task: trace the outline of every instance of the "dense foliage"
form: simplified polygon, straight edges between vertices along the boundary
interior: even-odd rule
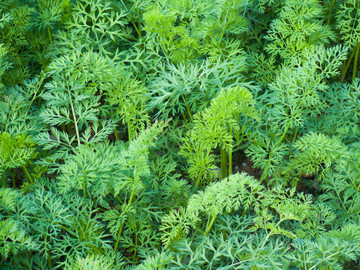
[[[360,0],[86,0],[0,0],[0,269],[7,269],[262,269],[359,269],[360,253],[360,79],[359,75],[360,33]]]

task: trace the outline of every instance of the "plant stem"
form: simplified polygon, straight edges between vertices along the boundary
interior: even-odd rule
[[[228,160],[229,166],[228,171],[228,175],[229,177],[232,173],[232,149],[230,149],[229,154],[229,162]]]
[[[37,0],[39,6],[41,11],[43,11],[42,7],[39,1],[40,0]]]
[[[249,208],[245,208],[242,214],[242,217],[244,217],[248,209]]]
[[[332,10],[335,3],[335,0],[333,0],[329,9],[328,17],[327,21],[327,25],[330,25],[331,17]]]
[[[128,207],[132,202],[134,197],[135,191],[135,187],[133,187],[132,192],[130,198],[128,202]]]
[[[193,115],[189,106],[190,105],[186,105],[186,108],[189,115],[190,120],[193,121]]]
[[[227,177],[227,151],[225,149],[221,149],[221,179],[223,179]]]
[[[228,171],[228,175],[229,177],[232,173],[232,152],[233,150],[231,146],[231,150],[230,148],[228,155],[229,155],[229,163],[228,161],[229,165]],[[230,134],[232,138],[232,129],[230,129]]]
[[[338,254],[340,253],[338,252],[336,252],[324,258],[323,261],[326,261],[332,257],[337,255]],[[320,263],[319,261],[318,263],[317,263],[310,268],[308,269],[311,270],[312,270],[316,268]]]
[[[358,43],[357,43],[356,47],[355,60],[354,58],[353,73],[352,80],[353,82],[356,76],[357,70],[357,66],[359,58],[360,46],[360,42]]]
[[[47,256],[47,260],[50,267],[50,269],[52,269],[52,265],[51,261],[50,254],[49,250],[46,250]],[[47,241],[47,234],[45,234],[43,235],[44,239],[45,244]],[[45,245],[46,247],[46,244]]]
[[[296,128],[296,129],[293,140],[293,144],[295,142],[297,135],[299,127],[298,125]],[[292,148],[289,154],[289,161],[292,155],[293,150]]]
[[[341,73],[340,82],[343,82],[346,75],[347,71],[349,67],[353,57],[354,57],[356,49],[354,48],[353,52],[352,53],[347,61],[345,61],[343,69]]]
[[[183,120],[186,122],[187,122],[187,118],[185,113],[182,113]]]
[[[6,180],[6,176],[4,171],[3,173],[2,179],[3,187],[6,188],[7,187]]]
[[[50,44],[52,44],[53,43],[52,38],[50,27],[48,24],[47,28],[49,37]]]
[[[214,215],[211,220],[206,229],[205,232],[207,235],[209,233],[214,223],[217,216],[218,215]]]
[[[71,90],[67,89],[68,91],[69,99],[71,108],[73,115],[75,128],[77,137],[78,145],[79,147],[81,143],[80,142],[80,137],[78,128],[77,123],[77,121],[74,108],[73,105],[72,99],[71,96],[70,91]]]
[[[121,226],[120,226],[116,241],[114,249],[114,253],[118,252],[117,251],[120,238],[123,228],[124,223],[123,222]]]
[[[83,184],[83,196],[86,197],[86,186],[84,181]]]
[[[268,235],[267,233],[267,236],[264,241],[260,248],[261,249],[264,247],[267,242],[269,238],[272,234],[271,231]]]
[[[132,21],[132,25],[133,25],[138,35],[138,37],[141,37],[142,35],[137,26],[135,22]]]
[[[117,128],[115,125],[114,130],[114,134],[116,141],[119,141],[119,136],[118,135]],[[114,113],[114,111],[112,108],[111,110],[111,114],[113,117]]]
[[[132,139],[133,134],[132,129],[130,124],[130,120],[128,119],[127,120],[128,135],[128,140],[131,141]]]
[[[35,183],[34,182],[27,169],[25,165],[22,166],[28,178],[31,183]]]
[[[118,130],[117,132],[117,128],[115,125],[114,129],[114,133],[116,141],[119,141]]]
[[[237,0],[232,10],[231,11],[231,12],[225,25],[221,33],[219,40],[218,45],[220,45],[223,37],[225,33],[225,31],[228,26],[230,22],[236,7],[239,1],[240,0]]]
[[[200,178],[199,176],[195,184],[195,188],[197,188],[199,186],[201,178],[200,180]]]

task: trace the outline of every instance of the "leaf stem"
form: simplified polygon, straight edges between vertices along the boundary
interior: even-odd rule
[[[67,89],[68,91],[69,99],[71,108],[73,115],[74,120],[74,124],[76,132],[78,144],[79,147],[81,143],[80,142],[80,137],[78,127],[78,120],[76,118],[75,112],[71,96],[70,91],[71,90]]]
[[[227,154],[228,154],[226,150],[227,149],[221,149],[221,179],[223,179],[227,177]]]
[[[197,188],[198,187],[200,183],[201,178],[200,175],[197,179],[197,180],[195,184],[195,188]]]
[[[327,21],[327,25],[330,25],[332,10],[335,3],[335,0],[333,0],[329,9],[328,17]]]
[[[118,131],[116,125],[114,128],[114,133],[116,141],[119,141]]]
[[[39,6],[41,11],[43,11],[42,7],[39,0],[37,0],[37,2]]]
[[[240,0],[237,0],[235,4],[234,5],[233,9],[232,9],[227,21],[221,33],[218,43],[218,45],[220,45],[223,37],[225,33],[225,31],[229,24],[233,15],[235,9],[239,1]]]
[[[207,235],[209,233],[214,223],[217,216],[218,215],[214,215],[211,220],[206,229],[205,232]]]
[[[228,175],[229,177],[232,173],[232,157],[233,147],[231,147],[228,154],[229,162],[228,160],[229,166],[228,171]],[[230,135],[232,138],[232,129],[230,129]]]
[[[343,69],[341,73],[340,82],[343,82],[346,75],[348,69],[351,63],[353,57],[354,57],[356,49],[354,47],[354,49],[352,53],[347,61],[345,61]]]
[[[354,80],[356,76],[357,70],[357,66],[359,58],[360,46],[360,42],[358,43],[357,43],[356,47],[355,51],[356,50],[354,62],[353,69],[352,81],[354,81]]]
[[[86,197],[86,189],[85,180],[83,183],[83,196]]]
[[[131,120],[127,119],[127,123],[128,133],[128,139],[130,142],[133,138],[132,139],[133,134],[131,126],[130,121]]]
[[[119,230],[116,241],[114,249],[114,253],[116,253],[118,248],[119,243],[123,228],[124,224],[123,222],[121,226],[119,229]]]
[[[6,176],[4,171],[3,173],[2,179],[3,187],[6,188],[7,187],[6,180]]]
[[[328,256],[323,259],[322,261],[326,261],[332,257],[337,255],[338,253],[339,255],[339,252],[335,252],[335,253]],[[310,268],[308,269],[311,270],[312,270],[316,268],[321,262],[319,262],[317,263]]]
[[[28,178],[31,183],[35,183],[34,182],[27,169],[25,165],[22,166]]]
[[[137,26],[136,27],[136,23],[133,21],[131,21],[133,26],[134,26],[135,29],[138,35],[138,37],[141,37],[142,35]]]
[[[188,104],[186,106],[187,111],[189,115],[190,120],[193,121],[193,115],[190,108]]]
[[[51,32],[50,27],[48,24],[47,27],[49,38],[50,44],[53,44]]]
[[[229,159],[228,163],[229,163],[228,171],[228,175],[229,177],[232,173],[232,149],[230,149],[229,152],[228,156],[229,154]]]

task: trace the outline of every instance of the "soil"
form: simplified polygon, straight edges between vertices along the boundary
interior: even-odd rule
[[[254,167],[254,163],[252,162],[250,158],[245,155],[244,151],[240,150],[234,153],[233,154],[233,162],[232,166],[233,170],[233,173],[241,172],[245,172],[252,176],[259,180],[262,174],[262,170]]]

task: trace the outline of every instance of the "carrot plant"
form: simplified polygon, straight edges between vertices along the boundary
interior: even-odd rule
[[[306,0],[145,0],[2,0],[0,4],[0,269],[175,269],[357,269],[360,261],[360,122],[359,34],[360,20],[360,0]]]

